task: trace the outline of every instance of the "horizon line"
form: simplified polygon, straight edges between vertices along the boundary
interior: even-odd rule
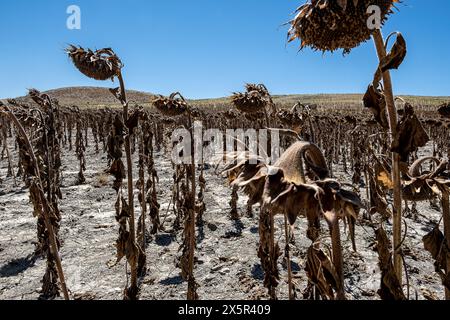
[[[341,93],[333,92],[317,92],[313,93],[307,92],[309,93],[270,93],[273,97],[296,96],[304,96],[309,95],[313,96],[328,95],[364,95],[364,92],[354,92],[348,93],[339,92]],[[112,87],[106,86],[68,86],[66,87],[61,87],[44,90],[42,92],[46,92],[59,90],[70,89],[79,89],[83,88],[88,89],[108,89]],[[450,95],[421,95],[405,93],[396,94],[397,97],[406,96],[413,97],[436,98],[449,98],[450,100]],[[205,97],[201,97],[187,98],[187,100],[215,100],[222,99],[230,97],[234,93],[230,90],[230,96]],[[153,95],[161,95],[158,93],[154,93],[147,91],[132,89],[125,90],[144,94]],[[8,97],[0,98],[0,100],[15,99],[27,97],[27,94],[15,97]],[[26,90],[33,89],[31,88],[27,88]]]

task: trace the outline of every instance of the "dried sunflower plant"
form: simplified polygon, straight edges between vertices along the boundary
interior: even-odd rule
[[[20,105],[12,101],[14,106],[10,107],[5,105],[1,107],[0,112],[5,113],[17,129],[17,139],[19,151],[20,166],[22,167],[25,184],[30,191],[30,199],[34,208],[33,214],[37,218],[38,246],[35,253],[47,256],[46,269],[42,282],[41,299],[53,299],[59,296],[61,289],[66,300],[70,299],[61,261],[60,252],[61,243],[59,233],[61,217],[59,209],[58,202],[62,197],[60,189],[61,178],[60,174],[61,161],[60,138],[57,134],[60,123],[58,105],[48,95],[42,94],[36,90],[30,90],[29,96],[38,104],[38,109]],[[27,134],[25,126],[33,127],[35,132]]]
[[[268,90],[264,84],[249,84],[251,83],[245,85],[246,91],[242,93],[240,92],[234,93],[231,99],[234,106],[240,111],[245,114],[253,115],[257,115],[259,113],[264,113],[265,120],[266,122],[266,126],[270,126],[270,122],[268,108],[269,106],[271,109],[271,115],[277,114],[276,107],[270,94]]]
[[[116,178],[114,187],[117,192],[116,209],[116,218],[120,225],[119,238],[116,243],[117,251],[117,263],[125,256],[131,268],[131,285],[124,290],[124,299],[136,299],[138,292],[138,262],[143,260],[141,256],[145,254],[136,240],[133,185],[133,173],[131,147],[131,136],[136,122],[133,118],[129,116],[129,105],[126,94],[125,86],[122,74],[123,63],[111,48],[107,48],[94,51],[70,45],[66,51],[77,69],[86,76],[93,79],[102,81],[110,79],[113,81],[116,77],[119,81],[120,87],[109,90],[121,104],[123,108],[122,116],[116,116],[114,124],[114,146],[112,146],[116,155],[110,171]],[[127,176],[128,201],[127,202],[122,193],[122,179]],[[122,148],[123,143],[125,148],[127,169],[125,174],[125,167],[121,160]]]
[[[280,279],[277,263],[281,255],[279,244],[275,242],[275,232],[274,217],[278,214],[284,214],[286,243],[285,256],[287,263],[289,299],[293,300],[296,296],[291,267],[289,244],[293,236],[293,227],[299,215],[305,215],[308,219],[308,237],[313,243],[308,255],[307,275],[310,283],[304,296],[310,297],[315,288],[318,296],[327,299],[345,299],[343,272],[343,263],[339,224],[340,219],[356,218],[358,210],[363,206],[357,195],[341,188],[341,184],[329,178],[329,170],[323,153],[315,144],[304,141],[295,131],[283,130],[301,141],[291,145],[272,166],[261,157],[248,151],[226,154],[231,159],[222,172],[228,176],[233,190],[240,187],[248,195],[251,203],[261,203],[259,225],[259,233],[260,237],[258,253],[265,274],[264,284],[271,299],[277,299],[277,289]],[[242,113],[264,114],[268,125],[266,106],[274,105],[265,86],[247,85],[247,92],[233,95],[232,102]],[[331,257],[320,249],[319,233],[321,217],[328,223],[331,237],[332,251]],[[279,113],[273,107],[274,116]],[[331,277],[324,277],[325,273]]]
[[[185,127],[189,132],[189,136],[190,142],[187,150],[181,150],[182,156],[184,158],[190,159],[190,164],[185,163],[181,166],[177,165],[174,166],[176,171],[174,177],[176,183],[182,180],[184,172],[185,178],[177,195],[176,202],[178,202],[184,218],[184,223],[183,242],[180,247],[181,255],[178,265],[181,269],[181,275],[188,283],[187,300],[198,300],[198,296],[197,292],[198,284],[195,279],[194,272],[196,240],[196,214],[201,207],[197,208],[196,203],[196,181],[195,148],[193,119],[193,111],[183,96],[178,92],[172,94],[168,97],[160,96],[153,100],[153,106],[163,115],[171,118],[183,116],[183,123]]]
[[[392,179],[394,186],[393,219],[394,270],[401,284],[402,275],[401,239],[402,235],[402,203],[400,169],[401,156],[395,146],[398,142],[398,121],[390,70],[399,68],[406,55],[406,43],[400,32],[389,35],[386,42],[383,38],[381,28],[392,13],[398,0],[364,0],[352,1],[342,0],[328,1],[312,0],[297,9],[296,17],[290,22],[291,27],[288,33],[289,42],[297,39],[301,40],[301,48],[307,47],[324,52],[329,51],[342,50],[347,53],[372,37],[378,54],[379,64],[372,82],[365,97],[365,105],[383,120],[380,124],[390,133],[392,156]],[[369,23],[371,18],[370,8],[378,8],[379,25],[374,26]],[[395,34],[397,39],[389,53],[387,50],[388,40]]]

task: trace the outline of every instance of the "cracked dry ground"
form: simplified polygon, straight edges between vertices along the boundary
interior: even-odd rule
[[[96,154],[91,141],[86,153],[87,169],[85,175],[87,180],[84,185],[75,185],[78,169],[78,163],[74,151],[63,150],[63,199],[60,203],[62,217],[60,235],[63,242],[61,255],[69,289],[73,297],[83,299],[122,299],[122,293],[127,281],[126,273],[127,267],[124,261],[113,267],[116,252],[114,245],[119,231],[114,212],[115,191],[111,188],[112,179],[102,174],[108,163],[104,154]],[[251,219],[245,217],[246,198],[240,193],[239,207],[243,216],[240,221],[232,221],[229,217],[229,202],[231,193],[226,180],[216,175],[213,170],[206,170],[207,186],[205,198],[207,210],[204,215],[205,225],[197,231],[197,244],[195,274],[199,287],[198,292],[200,299],[268,299],[263,283],[263,273],[257,256],[258,236],[258,208],[254,208],[255,218]],[[6,178],[7,159],[0,161],[0,178],[4,180],[0,187],[0,299],[38,299],[45,267],[45,260],[32,258],[36,241],[36,220],[33,216],[28,193],[19,179],[15,186],[12,178]],[[186,297],[187,285],[182,279],[175,265],[182,232],[176,234],[162,233],[150,238],[146,251],[148,267],[147,275],[141,281],[140,299],[182,299]],[[444,293],[439,278],[435,273],[431,256],[423,250],[422,237],[433,228],[440,218],[440,210],[433,209],[428,202],[418,205],[420,215],[414,219],[407,218],[408,234],[405,244],[406,261],[411,285],[411,298],[443,298]],[[358,253],[352,251],[350,241],[344,235],[345,279],[345,289],[349,299],[378,299],[376,292],[379,286],[380,277],[377,254],[374,250],[374,231],[362,218],[356,229]],[[161,153],[157,153],[155,159],[160,182],[158,186],[158,199],[161,205],[161,219],[165,221],[165,228],[170,231],[174,216],[167,209],[170,202],[173,172],[169,159]],[[292,246],[292,265],[298,298],[302,297],[301,291],[306,287],[307,279],[304,270],[306,254],[309,242],[306,238],[305,219],[301,217],[296,226],[296,244]],[[278,298],[287,299],[287,271],[280,258],[279,265],[281,279],[278,289]],[[280,242],[280,248],[284,247],[283,218],[276,217],[276,237]],[[338,179],[349,181],[350,177],[339,170],[339,166],[333,169]],[[136,206],[136,215],[140,215],[140,208]],[[15,151],[13,162],[17,163]],[[365,195],[365,189],[361,189],[361,194]]]

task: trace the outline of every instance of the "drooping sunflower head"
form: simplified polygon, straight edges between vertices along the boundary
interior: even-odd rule
[[[263,111],[268,104],[271,100],[270,95],[266,87],[262,84],[245,84],[246,92],[242,93],[234,93],[231,98],[232,102],[237,109],[242,112],[248,114],[256,114]]]
[[[123,65],[121,61],[111,48],[106,48],[95,51],[95,52],[89,49],[85,50],[84,48],[71,45],[66,50],[66,51],[74,64],[80,72],[87,76],[96,80],[103,80],[114,79],[114,77],[119,75]]]
[[[301,48],[310,47],[315,50],[326,51],[333,51],[343,49],[346,54],[363,42],[369,40],[373,32],[384,24],[389,15],[393,13],[394,4],[400,2],[400,0],[311,0],[297,9],[295,18],[290,23],[291,27],[288,33],[289,42],[299,39],[301,42]]]
[[[184,98],[179,92],[171,94],[169,97],[157,96],[155,100],[152,102],[156,109],[166,116],[171,117],[179,116],[185,113],[188,109],[188,104]]]

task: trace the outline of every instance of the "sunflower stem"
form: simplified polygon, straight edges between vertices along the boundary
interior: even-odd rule
[[[287,265],[288,279],[289,299],[290,300],[295,300],[294,291],[294,289],[292,277],[291,258],[290,249],[290,237],[289,233],[288,220],[287,213],[285,213],[284,216],[285,239],[286,241],[285,253],[285,257]]]
[[[190,224],[189,227],[189,232],[190,236],[189,243],[189,276],[188,293],[187,300],[197,300],[196,285],[194,275],[195,252],[195,248],[196,238],[195,231],[196,219],[195,214],[196,192],[196,178],[195,155],[195,150],[194,131],[192,117],[189,109],[188,112],[188,122],[190,135],[191,153],[191,164],[192,168],[191,177],[191,198],[192,202],[188,211]]]
[[[444,231],[446,242],[446,244],[447,248],[450,248],[450,208],[449,191],[446,190],[442,192],[442,205],[444,225]],[[446,261],[447,268],[446,275],[446,279],[450,279],[450,251],[449,253],[447,249]],[[445,291],[445,296],[446,300],[450,300],[450,291],[446,286]]]
[[[393,152],[392,155],[392,179],[394,186],[393,220],[393,242],[395,250],[394,251],[394,269],[400,283],[402,283],[402,259],[401,255],[402,221],[402,206],[401,185],[399,165],[400,161],[400,154]],[[391,142],[396,139],[398,122],[391,77],[389,70],[388,70],[383,73],[384,94],[386,99],[386,108],[388,116],[391,136]],[[373,34],[373,38],[379,59],[381,62],[387,55],[381,30],[377,29]]]
[[[345,292],[344,287],[344,271],[343,266],[342,247],[341,240],[339,223],[339,219],[336,214],[332,211],[333,218],[329,220],[327,218],[327,222],[329,226],[332,242],[332,248],[333,262],[338,278],[339,283],[337,284],[336,295],[336,300],[346,300]]]
[[[128,201],[129,205],[130,221],[129,226],[130,224],[130,233],[131,241],[134,245],[136,242],[135,221],[134,206],[133,179],[132,161],[131,150],[131,136],[132,132],[129,131],[125,138],[125,149],[127,161]],[[121,95],[121,100],[123,107],[123,116],[124,124],[126,124],[128,119],[128,105],[123,77],[122,78],[122,73],[119,73],[118,78],[120,83]],[[133,261],[131,264],[131,281],[130,292],[137,292],[137,259],[133,259]],[[134,299],[135,297],[129,297]]]

